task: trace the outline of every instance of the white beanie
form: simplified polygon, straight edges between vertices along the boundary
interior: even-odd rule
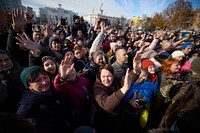
[[[182,51],[178,50],[176,52],[175,50],[172,54],[172,58],[175,58],[179,56],[183,56],[184,58],[185,55]]]

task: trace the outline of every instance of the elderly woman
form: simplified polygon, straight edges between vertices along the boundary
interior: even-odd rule
[[[59,96],[54,93],[54,89],[50,81],[50,79],[47,73],[42,67],[36,66],[31,66],[33,67],[28,67],[23,70],[20,75],[21,82],[22,82],[24,86],[27,90],[25,90],[20,102],[20,106],[17,112],[17,114],[24,117],[25,118],[30,120],[35,127],[37,133],[42,133],[46,132],[51,133],[55,133],[57,132],[62,133],[66,132],[66,129],[67,125],[65,125],[66,116],[67,108],[66,110],[66,105],[63,99]]]
[[[178,60],[172,58],[168,58],[168,59],[163,60],[161,64],[161,68],[162,74],[161,78],[160,89],[161,95],[165,98],[166,102],[171,101],[171,100],[175,94],[178,90],[172,89],[172,87],[181,84],[181,82],[179,80],[180,72],[179,74],[180,65]]]
[[[128,70],[127,69],[126,74],[124,79],[124,83],[120,89],[116,89],[120,87],[115,85],[116,82],[122,82],[115,79],[114,78],[114,68],[109,64],[105,64],[100,67],[100,72],[96,79],[93,90],[94,91],[94,95],[96,111],[94,115],[94,128],[100,133],[104,133],[113,132],[113,133],[125,131],[123,132],[130,131],[127,127],[126,118],[124,117],[122,100],[125,95],[129,89],[133,79],[131,78],[135,78],[138,77]]]

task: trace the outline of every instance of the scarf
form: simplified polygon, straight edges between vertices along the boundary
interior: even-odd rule
[[[152,83],[156,83],[155,82],[157,78],[157,75],[153,74],[149,74],[149,77],[148,77]]]

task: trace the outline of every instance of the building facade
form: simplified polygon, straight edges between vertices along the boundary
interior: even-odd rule
[[[53,8],[49,7],[39,8],[39,12],[40,24],[44,24],[48,23],[52,24],[56,24],[62,19],[60,18],[65,19],[66,19],[68,23],[68,24],[72,24],[73,22],[73,17],[74,15],[78,15],[78,13],[75,13],[69,10],[66,10],[61,7],[61,5],[60,3],[58,8]]]
[[[96,13],[92,12],[94,13],[90,13],[87,15],[83,16],[84,20],[88,22],[91,26],[96,26],[94,25],[98,22],[96,21],[103,20],[104,20],[107,26],[110,26],[121,25],[119,26],[124,27],[127,22],[127,19],[123,17],[119,18],[120,17],[115,17],[103,15],[98,13]]]

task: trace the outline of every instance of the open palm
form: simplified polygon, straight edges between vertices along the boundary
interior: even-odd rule
[[[34,42],[30,39],[26,33],[22,33],[24,34],[16,34],[19,36],[15,37],[19,42],[15,43],[21,46],[19,47],[24,47],[29,50],[34,51],[38,49],[38,44],[39,46],[38,42]]]
[[[69,75],[72,70],[73,72],[74,66],[74,64],[71,57],[65,57],[65,59],[61,61],[60,68],[60,76],[61,78],[66,79]]]

